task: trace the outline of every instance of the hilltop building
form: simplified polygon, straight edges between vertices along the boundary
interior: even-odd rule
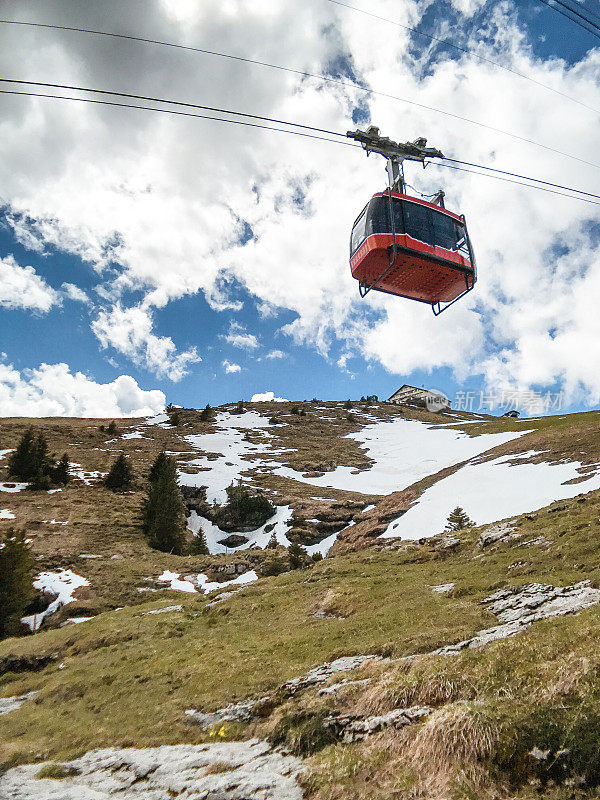
[[[450,402],[446,396],[440,392],[412,386],[408,385],[402,385],[388,400],[388,402],[397,405],[402,405],[424,407],[431,411],[445,411],[451,407]]]

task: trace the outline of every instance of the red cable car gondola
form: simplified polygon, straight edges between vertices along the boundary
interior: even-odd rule
[[[455,214],[445,209],[443,203],[444,193],[440,191],[431,202],[405,194],[402,161],[407,159],[424,161],[425,157],[443,157],[439,151],[425,147],[425,140],[400,145],[380,137],[376,128],[370,128],[366,133],[359,131],[347,135],[360,141],[368,152],[377,152],[387,157],[390,188],[384,192],[376,193],[358,216],[353,226],[350,241],[350,265],[353,277],[359,281],[359,291],[363,298],[371,289],[430,304],[434,314],[438,314],[473,288],[476,281],[476,266],[464,216]]]

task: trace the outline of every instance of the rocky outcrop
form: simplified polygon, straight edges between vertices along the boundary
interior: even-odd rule
[[[267,743],[256,739],[244,742],[167,746],[143,749],[108,749],[94,751],[61,766],[64,777],[58,780],[35,777],[49,764],[25,765],[8,770],[0,779],[0,797],[16,800],[108,800],[113,797],[123,800],[162,800],[174,796],[181,800],[240,800],[245,797],[254,800],[302,800],[303,793],[296,779],[302,763],[296,758],[271,749]]]
[[[278,691],[286,697],[290,697],[304,690],[314,686],[326,683],[331,677],[337,673],[355,670],[364,665],[367,661],[371,660],[380,661],[382,656],[372,655],[357,655],[355,656],[345,656],[330,662],[327,662],[314,668],[304,675],[293,679],[283,684]]]
[[[248,699],[235,704],[230,704],[213,712],[201,712],[191,709],[185,711],[185,723],[199,726],[205,730],[209,730],[218,725],[229,722],[250,722],[254,717],[254,710],[260,704],[265,702],[268,698],[263,698],[259,700]]]
[[[36,696],[39,692],[33,691],[23,695],[4,698],[0,698],[0,715],[6,714],[18,709],[24,703]]]
[[[479,631],[470,639],[440,648],[435,654],[450,655],[467,648],[477,648],[497,640],[507,638],[518,634],[537,621],[556,616],[561,616],[578,612],[600,603],[600,590],[592,588],[588,580],[569,587],[556,587],[540,584],[530,584],[520,588],[500,590],[481,601],[492,613],[496,615],[502,624],[497,626]]]
[[[509,520],[496,523],[485,528],[480,535],[477,543],[479,547],[484,548],[494,544],[507,541],[514,538],[513,533],[517,525],[516,520]]]
[[[324,720],[324,726],[330,729],[339,740],[348,743],[361,740],[368,736],[390,727],[400,729],[412,723],[419,721],[429,715],[432,710],[428,707],[415,706],[410,708],[400,709],[395,709],[385,714],[367,717],[347,715],[332,715]]]

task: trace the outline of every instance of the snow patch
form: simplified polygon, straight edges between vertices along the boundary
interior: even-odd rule
[[[28,483],[0,482],[0,491],[12,493],[20,492],[28,486]]]
[[[265,548],[273,534],[279,544],[289,547],[290,542],[286,535],[291,526],[293,511],[290,507],[286,506],[277,506],[275,514],[262,526],[253,531],[228,533],[221,530],[209,520],[193,511],[188,519],[187,527],[197,536],[202,529],[210,554],[230,553],[255,547]],[[240,535],[246,537],[248,541],[236,548],[227,547],[219,542],[231,535]]]
[[[46,610],[40,613],[24,617],[20,620],[33,631],[37,631],[46,617],[54,613],[61,607],[73,601],[75,592],[78,588],[89,585],[88,580],[67,569],[63,569],[58,572],[43,572],[34,580],[33,585],[39,591],[56,595],[56,599],[52,601]]]
[[[14,519],[15,515],[8,509],[0,509],[0,519]]]

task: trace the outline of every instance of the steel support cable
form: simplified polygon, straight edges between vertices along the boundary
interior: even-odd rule
[[[584,23],[573,16],[569,16],[562,8],[548,0],[541,0],[539,1],[549,8],[559,13],[564,17],[576,24],[581,28],[595,37],[600,38],[600,31],[588,28]],[[597,28],[593,22],[593,28]]]
[[[203,119],[274,131],[361,149],[359,145],[338,138],[332,139],[318,135],[239,120],[235,120],[209,115],[139,105],[135,104],[81,97],[40,93],[36,92],[0,89],[0,94],[35,97],[62,100],[120,108],[135,109],[179,116]],[[446,164],[437,164],[440,166],[508,182],[527,187],[537,188],[550,193],[582,200],[596,205],[600,204],[577,195],[583,194],[600,200],[600,196],[545,181],[500,170],[482,165],[474,164],[453,159],[444,159],[447,161],[451,160],[456,163],[467,164],[486,171],[501,173],[501,175],[489,175],[485,172],[475,172]],[[502,177],[502,175],[511,175],[526,180],[566,189],[573,194],[567,194],[530,183],[523,183]],[[223,113],[236,113],[223,110]],[[284,123],[290,125],[296,125],[296,123]],[[333,132],[336,136],[340,136],[338,132]]]
[[[567,94],[545,84],[512,68],[495,61],[485,56],[480,55],[474,50],[455,44],[451,41],[422,32],[415,28],[355,6],[349,4],[340,0],[326,0],[331,3],[409,31],[430,41],[442,44],[460,52],[470,55],[477,59],[531,82],[537,85],[596,113],[600,113],[600,110],[589,105]]]
[[[469,118],[398,96],[374,90],[352,81],[346,81],[318,74],[257,60],[216,51],[125,34],[116,33],[83,28],[22,21],[0,20],[0,24],[11,24],[78,32],[87,34],[135,41],[170,47],[261,66],[321,81],[354,89],[373,96],[378,96],[404,103],[436,113],[510,137],[600,169],[600,165],[521,136]]]

